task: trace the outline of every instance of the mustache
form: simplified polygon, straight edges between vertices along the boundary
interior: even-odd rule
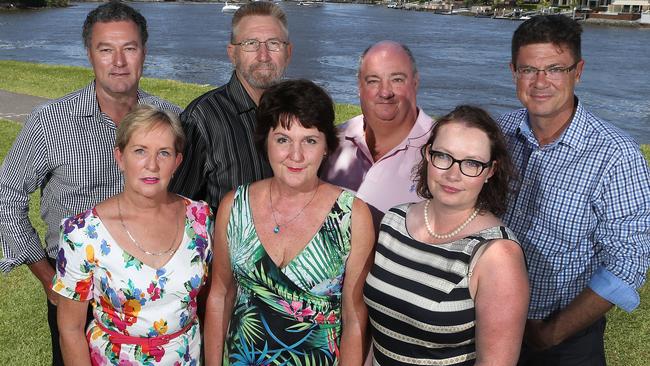
[[[251,72],[254,71],[261,69],[269,69],[275,71],[277,70],[277,66],[274,63],[270,62],[257,62],[251,65],[250,65],[249,69]]]

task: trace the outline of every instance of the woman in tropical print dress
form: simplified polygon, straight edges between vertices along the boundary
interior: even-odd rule
[[[366,324],[367,311],[362,298],[362,286],[372,260],[374,231],[368,206],[340,188],[320,181],[317,172],[325,156],[337,147],[333,104],[326,92],[308,80],[284,81],[268,89],[262,96],[257,114],[257,146],[267,153],[274,174],[272,178],[241,186],[226,195],[220,204],[215,224],[215,257],[220,259],[213,264],[213,276],[207,302],[205,340],[207,365],[360,365],[367,350]]]
[[[184,141],[182,128],[176,115],[143,105],[135,108],[120,124],[116,134],[115,158],[124,175],[124,191],[91,209],[63,221],[53,289],[61,295],[58,305],[57,314],[64,360],[69,365],[196,365],[200,363],[201,336],[196,314],[198,293],[207,280],[211,251],[211,229],[210,208],[206,203],[193,201],[167,192],[168,182],[181,161]],[[93,305],[93,319],[85,331],[87,307]]]

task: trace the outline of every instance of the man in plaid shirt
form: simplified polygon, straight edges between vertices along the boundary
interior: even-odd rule
[[[521,24],[513,35],[511,69],[519,98],[525,108],[502,116],[499,121],[520,174],[518,190],[511,197],[504,221],[517,235],[524,248],[529,268],[531,296],[527,325],[519,365],[605,365],[603,336],[605,327],[605,314],[615,305],[630,312],[640,304],[638,289],[643,285],[650,261],[650,172],[637,144],[625,133],[591,114],[573,93],[583,72],[584,62],[581,57],[581,27],[576,21],[562,15],[536,16]]]

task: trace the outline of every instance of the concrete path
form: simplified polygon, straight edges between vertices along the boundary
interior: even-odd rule
[[[42,104],[49,99],[21,94],[18,94],[2,90],[0,90],[0,119],[6,119],[24,123],[27,117],[37,105]]]

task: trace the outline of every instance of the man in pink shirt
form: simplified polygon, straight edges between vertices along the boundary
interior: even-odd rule
[[[390,41],[380,41],[365,50],[360,59],[358,82],[362,114],[347,121],[339,127],[340,139],[340,146],[327,160],[323,169],[322,179],[352,191],[369,205],[372,211],[376,231],[383,214],[390,208],[402,203],[419,201],[412,177],[412,169],[421,159],[420,148],[428,139],[433,123],[432,119],[417,107],[416,100],[419,77],[412,53],[405,45]]]

